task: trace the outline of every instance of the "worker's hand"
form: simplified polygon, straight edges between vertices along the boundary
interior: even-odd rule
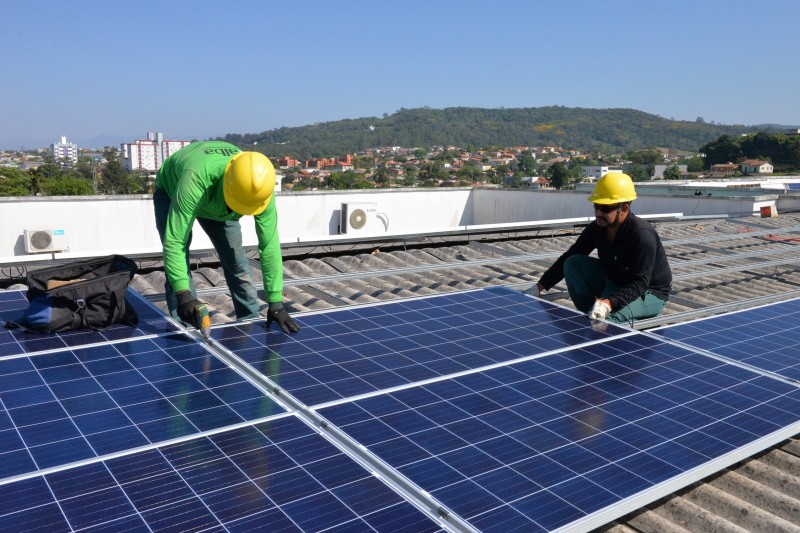
[[[539,282],[537,282],[536,287],[538,292],[538,296],[541,297],[542,292],[546,290],[543,285]]]
[[[589,314],[589,319],[605,319],[611,311],[610,301],[606,299],[597,299],[595,302],[593,307]]]
[[[190,290],[184,290],[176,293],[176,295],[178,302],[178,307],[177,309],[178,315],[182,321],[195,327],[199,327],[197,321],[197,316],[195,312],[196,307],[203,305],[201,301],[194,297]]]
[[[269,329],[273,321],[277,323],[281,329],[285,334],[289,334],[290,332],[297,332],[300,330],[300,326],[294,321],[286,310],[282,308],[268,311],[265,327]]]

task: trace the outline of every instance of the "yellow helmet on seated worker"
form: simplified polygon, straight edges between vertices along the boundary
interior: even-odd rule
[[[235,155],[227,164],[223,179],[223,190],[225,202],[233,211],[242,215],[258,215],[266,209],[272,197],[276,180],[275,170],[269,159],[260,152],[244,151]]]
[[[598,180],[592,193],[588,199],[589,203],[611,205],[620,203],[631,202],[637,198],[633,182],[629,175],[621,172],[608,172]]]

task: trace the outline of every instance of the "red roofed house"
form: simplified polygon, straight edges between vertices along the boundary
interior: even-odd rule
[[[759,173],[773,173],[773,166],[767,161],[749,159],[740,163],[742,173],[750,174]]]
[[[739,166],[736,164],[730,162],[726,163],[722,163],[714,164],[710,167],[712,172],[719,173],[732,174],[737,171]]]

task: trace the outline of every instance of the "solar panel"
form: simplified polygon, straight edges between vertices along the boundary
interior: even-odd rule
[[[304,329],[291,337],[253,322],[213,327],[211,346],[173,331],[174,326],[138,294],[133,299],[153,314],[137,330],[121,328],[110,337],[70,336],[0,335],[0,521],[47,531],[88,528],[173,530],[208,529],[248,530],[269,524],[271,529],[413,531],[472,528],[489,531],[522,528],[529,531],[596,527],[800,431],[800,387],[672,340],[589,319],[579,313],[505,288],[491,288],[296,316]],[[28,305],[13,291],[0,292],[0,317]],[[761,309],[764,316],[791,316],[792,310]],[[777,340],[759,324],[760,339]]]
[[[0,314],[3,314],[7,312],[21,310],[27,307],[28,302],[25,296],[25,291],[15,290],[4,290],[0,292]]]
[[[179,334],[98,346],[71,348],[29,356],[0,358],[0,477],[19,475],[35,470],[57,466],[215,429],[284,412],[282,408],[240,374],[196,342]]]
[[[136,327],[120,324],[114,324],[104,330],[76,330],[53,334],[30,332],[23,329],[12,329],[0,328],[0,357],[51,350],[55,350],[67,347],[106,343],[156,335],[162,335],[175,332],[179,329],[166,319],[162,312],[134,291],[129,289],[126,296],[127,301],[137,313],[139,320]],[[29,303],[23,291],[0,291],[0,321],[5,322],[19,320]]]
[[[463,292],[298,317],[302,330],[299,335],[288,337],[277,330],[265,331],[259,322],[214,330],[214,338],[256,370],[307,405],[320,404],[440,377],[626,334],[631,331],[604,322],[601,329],[578,313],[506,288],[490,288],[484,290]]]
[[[751,453],[770,437],[774,443],[800,431],[800,388],[645,336],[638,335],[413,387],[321,408],[318,413],[480,531],[520,529],[530,531],[597,526],[664,495]]]
[[[684,323],[678,325],[655,329],[651,331],[668,339],[680,342],[693,347],[707,351],[743,364],[787,378],[800,381],[800,298],[764,306]]]
[[[66,531],[83,529],[175,531],[208,530],[248,531],[258,529],[273,531],[318,531],[323,529],[424,532],[442,530],[440,525],[388,487],[376,477],[293,415],[258,424],[104,460],[92,462],[0,485],[0,522],[21,530]]]

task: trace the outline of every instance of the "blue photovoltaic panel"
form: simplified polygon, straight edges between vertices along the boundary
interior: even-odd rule
[[[26,473],[227,426],[284,412],[282,408],[256,387],[198,343],[184,336],[172,335],[90,347],[66,349],[57,352],[0,359],[0,478]]]
[[[787,183],[787,188],[790,190],[800,190],[800,183]]]
[[[677,475],[686,484],[727,465],[743,452],[752,453],[800,430],[800,388],[675,344],[606,323],[592,322],[576,312],[500,287],[296,317],[304,329],[293,336],[254,323],[215,328],[212,336],[254,368],[318,412],[353,440],[339,444],[372,454],[402,474],[460,518],[483,531],[548,530],[571,525],[585,528],[595,516],[609,516],[609,508],[660,496]],[[327,441],[314,429],[283,409],[195,340],[165,333],[171,326],[148,301],[133,295],[155,317],[137,331],[120,329],[116,337],[31,336],[0,332],[0,522],[47,531],[97,529],[212,530],[248,531],[269,524],[269,529],[423,531],[440,529],[438,524]],[[0,292],[0,317],[28,305],[19,291]],[[759,338],[777,342],[759,323]],[[792,316],[785,308],[775,316]]]
[[[27,307],[28,303],[24,293],[20,291],[5,290],[7,291],[0,291],[0,323],[0,355],[22,353],[23,349],[19,345],[9,329],[3,327],[6,321],[14,317],[21,316],[23,310]]]
[[[757,368],[791,379],[800,380],[800,298],[765,306],[658,329],[652,331],[668,339],[675,340]]]
[[[25,295],[25,291],[15,290],[4,290],[0,292],[0,317],[4,318],[10,315],[15,315],[19,313],[27,307],[28,303],[27,299]]]
[[[506,288],[478,290],[298,317],[302,330],[288,337],[275,328],[267,333],[259,322],[214,330],[214,338],[250,365],[308,406],[413,383],[612,337],[630,331],[602,322],[603,330],[593,329],[598,326],[581,314]]]
[[[296,418],[291,416],[239,429],[31,478],[0,486],[0,522],[17,530],[74,531],[92,528],[112,531],[131,530],[173,531],[254,531],[388,531],[414,533],[441,530],[437,524]]]
[[[578,522],[603,509],[666,483],[727,453],[782,430],[800,431],[800,388],[641,334],[475,373],[318,409],[321,415],[481,531],[547,531]]]
[[[22,329],[11,330],[0,327],[0,357],[92,344],[131,339],[177,331],[177,327],[168,321],[160,311],[134,291],[128,290],[126,299],[136,312],[139,319],[137,327],[121,324],[114,324],[105,329],[97,331],[82,329],[53,334],[29,332]],[[5,322],[18,320],[29,304],[23,291],[0,291],[0,321]]]

